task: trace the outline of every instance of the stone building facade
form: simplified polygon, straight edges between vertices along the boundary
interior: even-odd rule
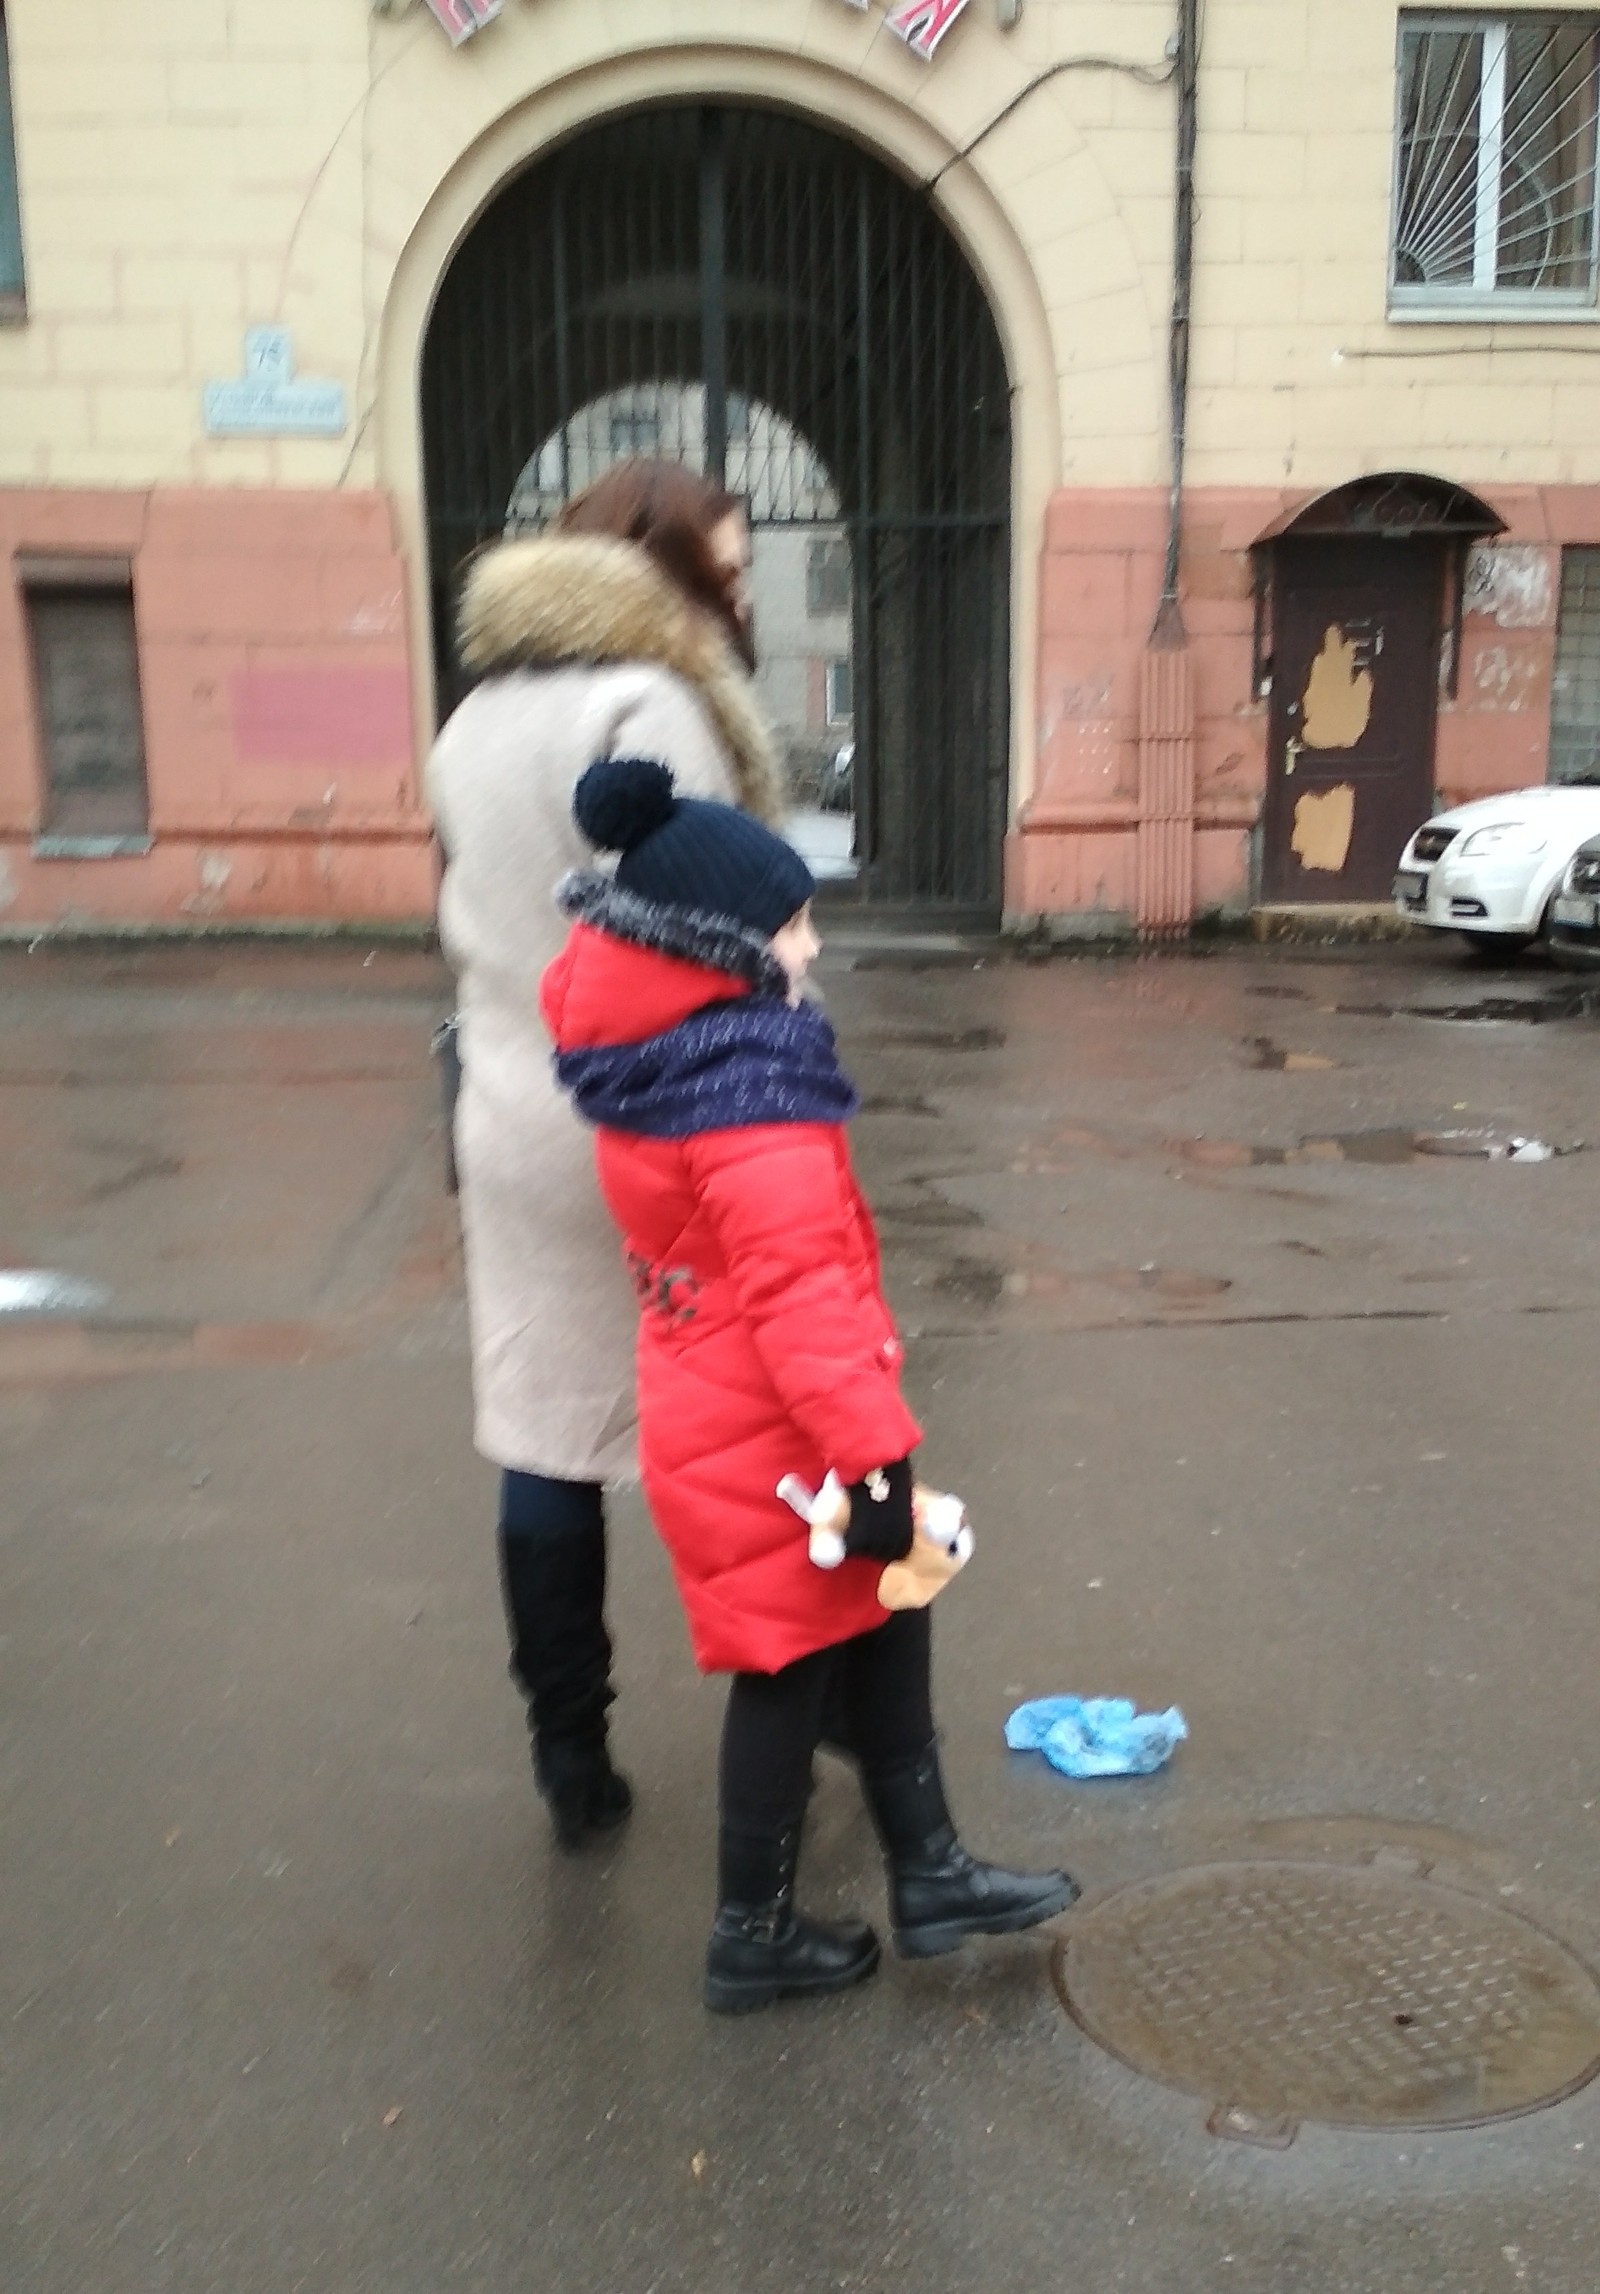
[[[1399,835],[1436,802],[1587,770],[1600,754],[1600,358],[1595,270],[1596,14],[1522,6],[1399,10],[1392,0],[1207,0],[1197,86],[1196,215],[1177,613],[1156,627],[1169,532],[1177,0],[969,0],[924,58],[878,0],[377,0],[4,0],[16,186],[0,183],[0,926],[412,920],[430,911],[434,866],[418,771],[450,680],[450,587],[463,556],[504,522],[513,474],[607,394],[653,381],[757,399],[822,457],[828,483],[773,517],[851,538],[860,897],[890,910],[992,912],[1070,932],[1174,928],[1208,911],[1377,899]]]

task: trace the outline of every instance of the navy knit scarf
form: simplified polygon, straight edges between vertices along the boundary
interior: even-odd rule
[[[839,1066],[832,1027],[820,1009],[804,1003],[795,1008],[768,996],[753,996],[708,1006],[663,1034],[641,1041],[564,1053],[555,1060],[559,1081],[572,1093],[578,1113],[592,1124],[657,1138],[681,1138],[712,1130],[780,1123],[842,1123],[856,1112],[859,1096]]]

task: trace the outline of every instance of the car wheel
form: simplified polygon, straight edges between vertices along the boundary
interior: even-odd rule
[[[1470,956],[1476,960],[1490,963],[1512,959],[1533,943],[1536,934],[1462,931],[1459,936],[1465,944]]]

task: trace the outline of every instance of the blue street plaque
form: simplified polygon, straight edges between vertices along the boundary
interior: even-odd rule
[[[337,437],[347,429],[347,401],[343,385],[330,380],[294,376],[290,331],[279,327],[255,327],[244,336],[244,370],[242,378],[206,384],[202,395],[205,432],[215,436],[279,435]]]

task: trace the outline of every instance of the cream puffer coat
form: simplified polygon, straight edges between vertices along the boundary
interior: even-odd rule
[[[567,1479],[614,1480],[634,1472],[634,1351],[637,1311],[611,1223],[596,1191],[591,1140],[556,1086],[537,999],[539,978],[566,936],[553,888],[568,870],[593,864],[570,814],[573,786],[591,761],[608,755],[653,757],[669,765],[683,794],[731,799],[771,823],[782,815],[780,773],[744,673],[718,626],[691,607],[634,546],[584,536],[511,541],[485,555],[468,579],[461,614],[462,659],[482,679],[440,732],[425,782],[446,858],[438,921],[445,953],[458,975],[463,1079],[455,1128],[471,1330],[477,1448],[495,1464]]]

